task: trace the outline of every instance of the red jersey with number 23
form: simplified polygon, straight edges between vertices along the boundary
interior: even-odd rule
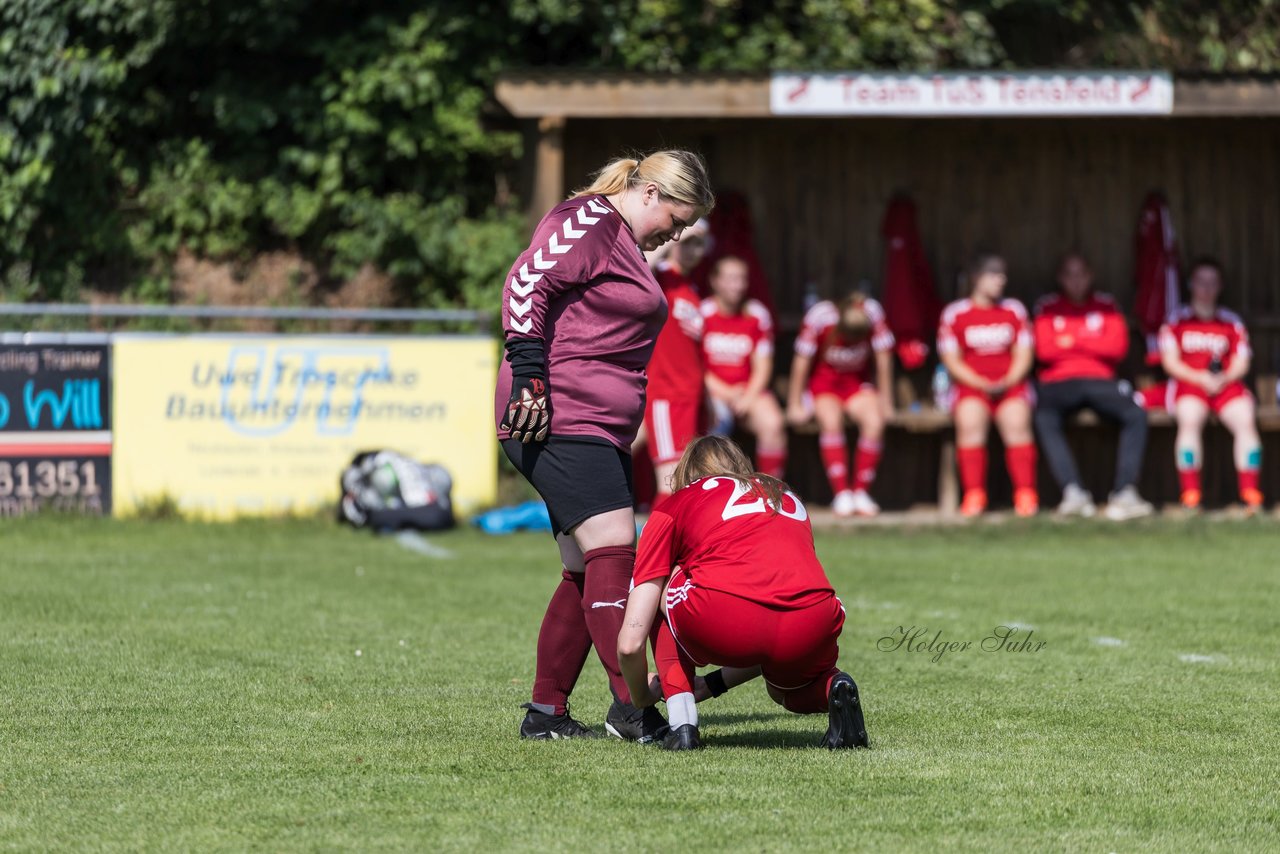
[[[701,479],[680,490],[651,515],[642,532],[633,578],[636,585],[653,580],[666,580],[678,565],[699,588],[718,591],[766,606],[788,609],[808,607],[835,594],[815,553],[811,525],[805,507],[793,493],[785,492],[779,513],[773,510],[755,486],[732,477],[716,476]]]

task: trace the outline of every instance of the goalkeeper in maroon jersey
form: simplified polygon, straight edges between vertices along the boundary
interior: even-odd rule
[[[806,507],[778,480],[753,472],[748,458],[730,439],[709,435],[690,444],[673,475],[674,494],[647,522],[641,540],[631,592],[618,641],[619,662],[635,705],[645,707],[665,698],[671,728],[662,745],[671,750],[700,748],[694,668],[715,663],[726,667],[705,678],[711,696],[758,674],[764,678],[769,696],[789,710],[800,714],[827,712],[829,725],[822,743],[831,749],[869,746],[857,686],[850,676],[837,668],[838,640],[846,615],[816,555]],[[646,644],[661,611],[655,643],[658,685],[647,670]]]
[[[538,635],[536,677],[520,732],[524,738],[549,739],[599,736],[570,715],[568,700],[593,645],[607,672],[614,700],[604,720],[607,733],[644,744],[661,738],[667,724],[656,710],[636,708],[618,669],[616,643],[635,559],[631,448],[644,410],[646,369],[657,336],[667,316],[667,303],[642,254],[672,239],[709,210],[714,201],[703,161],[685,151],[658,151],[640,160],[616,159],[598,173],[593,183],[551,210],[538,225],[529,246],[514,262],[504,287],[502,313],[506,355],[495,390],[495,420],[503,451],[546,502],[559,548],[563,576],[551,598]]]

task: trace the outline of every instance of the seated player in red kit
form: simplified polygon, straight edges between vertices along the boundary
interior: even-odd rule
[[[829,725],[822,744],[832,749],[870,746],[855,681],[835,666],[845,612],[816,556],[806,507],[779,481],[752,471],[749,459],[730,439],[711,435],[690,443],[673,476],[674,495],[648,520],[641,538],[633,582],[619,636],[619,664],[635,704],[648,706],[665,697],[671,728],[662,745],[673,751],[700,748],[694,667],[720,663],[720,690],[762,673],[771,699],[798,714],[828,712]],[[655,653],[661,697],[647,670],[646,645],[660,611],[666,618],[657,628]]]
[[[1198,509],[1201,503],[1202,433],[1211,411],[1233,435],[1234,455],[1241,500],[1249,511],[1256,511],[1264,502],[1259,486],[1261,443],[1256,423],[1256,404],[1242,381],[1250,369],[1251,355],[1248,334],[1239,316],[1217,304],[1223,285],[1221,267],[1211,257],[1194,261],[1188,275],[1189,304],[1174,312],[1158,333],[1163,365],[1172,382],[1170,389],[1177,426],[1175,443],[1176,463],[1181,483],[1181,503],[1188,509]]]
[[[833,494],[832,511],[839,516],[876,516],[880,508],[868,495],[881,457],[886,422],[892,416],[892,351],[895,340],[886,323],[884,310],[877,301],[855,290],[837,304],[830,301],[819,301],[806,314],[795,343],[788,396],[787,419],[797,425],[807,422],[811,413],[818,421],[820,454]],[[852,485],[849,478],[844,421],[846,414],[858,427],[859,437],[854,459]],[[812,413],[805,401],[806,392],[812,397]]]
[[[719,417],[731,423],[735,420],[756,436],[757,468],[764,474],[780,479],[784,476],[786,457],[786,437],[783,413],[769,386],[773,369],[774,320],[761,302],[747,297],[749,268],[745,261],[735,256],[723,256],[716,261],[709,278],[712,295],[700,304],[703,318],[702,350],[706,368],[706,388]]]
[[[988,434],[993,420],[1004,443],[1006,465],[1014,487],[1014,506],[1017,516],[1035,515],[1039,503],[1036,482],[1037,459],[1031,424],[1034,398],[1027,380],[1034,358],[1033,341],[1027,311],[1019,301],[1003,297],[1007,276],[1004,259],[994,254],[980,254],[969,269],[970,297],[949,304],[941,316],[937,338],[939,357],[954,381],[950,406],[955,422],[958,465],[963,492],[960,514],[969,517],[980,515],[987,507],[987,454]]]

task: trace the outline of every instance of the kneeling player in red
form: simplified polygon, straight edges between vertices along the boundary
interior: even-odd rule
[[[836,666],[839,637],[846,614],[814,552],[812,530],[805,507],[783,483],[752,471],[748,458],[730,439],[709,435],[690,444],[678,465],[672,481],[676,491],[660,511],[655,511],[644,528],[618,646],[620,667],[636,705],[650,705],[665,697],[671,729],[663,743],[669,750],[701,747],[695,698],[695,666],[726,665],[726,681],[740,682],[762,673],[771,699],[800,714],[828,712],[829,726],[822,743],[830,748],[869,747],[856,683]],[[663,697],[656,694],[648,674],[645,646],[660,611],[666,616],[656,632],[655,653]]]

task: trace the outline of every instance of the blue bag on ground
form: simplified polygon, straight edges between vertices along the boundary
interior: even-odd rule
[[[520,504],[496,509],[479,515],[474,518],[472,523],[488,534],[508,534],[519,530],[542,531],[551,531],[551,523],[545,502],[535,500]]]

